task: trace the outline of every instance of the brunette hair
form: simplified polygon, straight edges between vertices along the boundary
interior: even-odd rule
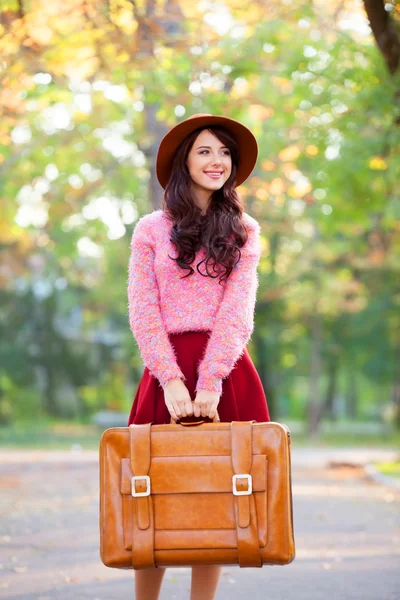
[[[162,204],[162,208],[173,223],[170,240],[176,246],[178,257],[171,257],[182,269],[190,271],[183,278],[194,274],[194,268],[190,266],[195,259],[196,254],[203,246],[206,251],[205,258],[196,265],[196,269],[201,275],[215,278],[221,275],[219,283],[228,278],[233,268],[241,258],[240,249],[248,240],[248,233],[242,216],[244,209],[234,187],[239,159],[239,151],[236,139],[224,126],[206,126],[197,129],[187,136],[178,148],[174,157],[170,177],[166,186]],[[190,191],[191,178],[186,163],[188,155],[199,133],[206,128],[217,137],[231,151],[232,168],[230,176],[221,189],[216,190],[212,194],[207,214],[203,216],[200,209],[195,203]],[[198,268],[205,262],[205,274]],[[208,272],[211,264],[212,271]]]

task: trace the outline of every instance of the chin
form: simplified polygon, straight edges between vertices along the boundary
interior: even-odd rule
[[[217,190],[222,188],[224,184],[225,183],[217,183],[217,181],[215,185],[209,185],[205,186],[204,185],[205,189],[212,190]]]
[[[208,181],[206,182],[202,181],[197,184],[207,190],[214,191],[222,188],[225,183],[226,183],[226,179],[222,181]]]

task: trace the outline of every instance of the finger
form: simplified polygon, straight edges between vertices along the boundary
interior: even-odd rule
[[[197,404],[198,410],[198,414],[195,415],[197,416],[205,416],[204,411],[204,406],[202,402],[200,400]]]
[[[195,402],[193,405],[194,416],[196,417],[200,417],[201,415],[201,409],[199,404]]]
[[[182,415],[181,414],[181,411],[179,405],[175,403],[168,403],[167,407],[170,412],[173,411],[177,416],[179,419]]]
[[[175,421],[177,421],[179,420],[179,417],[178,417],[173,409],[171,409],[170,411],[169,409],[170,415]]]
[[[176,413],[180,415],[180,417],[184,417],[188,416],[186,414],[185,405],[174,404],[174,406]]]
[[[218,404],[212,404],[209,412],[209,416],[212,420],[214,418],[217,412],[217,408]]]
[[[183,417],[190,416],[192,415],[192,404],[191,400],[187,401],[181,401],[176,405],[179,409]]]

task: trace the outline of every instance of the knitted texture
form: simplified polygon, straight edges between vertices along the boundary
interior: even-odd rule
[[[187,331],[204,330],[210,333],[204,356],[198,365],[198,376],[196,392],[202,389],[222,393],[222,380],[228,376],[243,353],[254,329],[254,311],[259,280],[257,270],[261,254],[260,224],[246,212],[242,214],[250,237],[241,249],[241,258],[227,279],[220,285],[218,277],[205,277],[196,270],[196,264],[207,256],[204,248],[198,251],[192,266],[196,271],[186,278],[182,278],[188,271],[182,269],[168,255],[175,258],[177,254],[175,245],[170,241],[171,222],[164,210],[156,210],[138,219],[132,235],[128,274],[128,307],[130,328],[137,343],[144,364],[164,389],[168,380],[179,377],[185,382],[185,377],[178,365],[174,349],[167,334]],[[198,267],[205,274],[205,262]]]

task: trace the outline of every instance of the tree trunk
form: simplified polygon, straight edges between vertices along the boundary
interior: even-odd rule
[[[321,322],[320,317],[316,312],[311,318],[311,359],[310,382],[310,393],[308,409],[308,432],[311,436],[315,436],[318,432],[321,416],[321,404],[319,400],[319,383],[321,367],[321,358],[320,354],[321,350]]]
[[[163,190],[158,181],[156,175],[156,160],[159,143],[167,131],[167,129],[164,124],[157,120],[156,115],[159,107],[158,103],[149,104],[146,101],[144,111],[146,125],[146,129],[152,141],[149,146],[144,150],[147,158],[150,172],[149,187],[149,197],[150,205],[154,211],[161,208],[161,202]]]
[[[349,371],[348,380],[348,384],[346,396],[346,416],[352,419],[356,419],[357,415],[357,379],[355,371]]]
[[[392,397],[392,401],[394,406],[395,414],[395,423],[396,427],[400,430],[400,343],[397,347],[396,352],[397,362],[396,360],[397,367],[397,371],[395,374],[395,379],[393,389]]]
[[[400,41],[396,29],[395,22],[391,17],[389,11],[385,10],[385,4],[384,0],[364,0],[364,5],[371,28],[379,49],[383,56],[390,73],[393,75],[398,68],[400,60]]]
[[[56,364],[57,350],[53,328],[53,320],[55,312],[55,301],[54,296],[50,296],[37,305],[38,314],[37,325],[37,338],[40,349],[40,353],[37,359],[37,364],[41,371],[42,375],[42,380],[43,406],[47,414],[51,416],[58,416],[58,410],[56,392],[57,388],[56,381]]]
[[[336,416],[334,408],[334,402],[337,386],[337,377],[338,373],[339,361],[337,356],[332,356],[328,364],[328,384],[327,388],[325,401],[324,406],[322,412],[322,416],[326,416],[329,420],[336,421]]]
[[[59,410],[57,405],[56,396],[56,379],[54,370],[53,366],[50,361],[46,361],[45,365],[46,379],[45,395],[44,396],[46,411],[48,415],[55,416],[59,416]]]
[[[150,166],[149,195],[150,204],[153,210],[161,208],[161,203],[163,195],[163,190],[158,181],[156,175],[156,160],[159,143],[169,129],[165,124],[159,121],[156,116],[160,103],[158,102],[153,103],[145,102],[144,112],[146,129],[151,139],[150,145],[144,150]],[[179,4],[176,0],[167,0],[164,8],[164,12],[163,16],[159,18],[159,24],[165,32],[164,38],[169,41],[168,45],[173,46],[176,40],[184,35],[184,31],[182,25],[184,17]],[[139,51],[141,55],[153,55],[154,51],[153,45],[154,37],[145,30],[143,35],[139,36]],[[153,0],[147,4],[146,15],[146,24],[156,18],[156,2]],[[160,93],[162,97],[162,89]]]
[[[254,361],[256,368],[261,380],[267,400],[267,402],[270,414],[272,420],[276,420],[277,409],[275,395],[270,376],[267,345],[265,340],[255,328],[252,339],[255,349],[256,355]]]

